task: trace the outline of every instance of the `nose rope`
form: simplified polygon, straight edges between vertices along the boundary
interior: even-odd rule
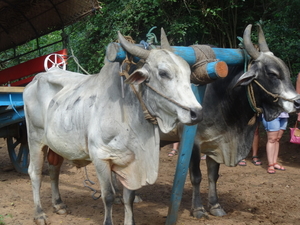
[[[255,115],[249,120],[248,125],[252,125],[255,123],[256,119],[257,116],[263,112],[262,108],[257,107],[256,101],[253,88],[252,81],[247,87],[247,94],[249,102],[251,107],[255,113]],[[268,91],[256,80],[253,80],[263,91],[274,98],[274,101],[272,102],[277,102],[279,99],[280,98],[287,101],[292,102],[295,100],[288,99],[279,95],[280,94],[275,94]]]
[[[280,98],[287,101],[292,102],[295,100],[288,99],[279,95],[280,94],[274,94],[266,90],[257,80],[252,80],[260,87],[262,87],[260,88],[275,99],[273,102],[277,102],[278,100],[278,98]]]
[[[163,94],[157,90],[155,89],[147,83],[144,84],[151,89],[153,91],[162,97],[169,101],[185,110],[190,111],[190,108],[189,108],[185,106],[184,106],[176,101],[172,99],[171,99]]]

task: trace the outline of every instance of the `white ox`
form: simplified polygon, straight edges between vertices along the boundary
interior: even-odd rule
[[[169,132],[180,122],[187,124],[195,124],[202,119],[202,108],[192,92],[190,85],[190,69],[188,64],[181,58],[166,49],[148,51],[129,43],[119,33],[119,39],[122,46],[126,51],[145,60],[142,68],[135,70],[127,80],[138,90],[149,112],[157,118],[159,127],[146,120],[139,102],[129,85],[125,87],[125,95],[122,99],[121,83],[119,75],[120,64],[107,62],[98,75],[87,75],[55,69],[37,75],[31,83],[25,88],[23,96],[27,127],[30,158],[29,173],[32,183],[35,212],[34,218],[37,224],[48,224],[47,219],[40,202],[40,190],[43,161],[48,153],[49,169],[52,192],[52,203],[57,213],[61,214],[66,213],[66,206],[61,199],[58,184],[59,172],[63,159],[67,159],[79,167],[87,165],[91,162],[95,165],[101,188],[102,197],[105,209],[104,224],[113,224],[112,217],[112,207],[114,200],[114,190],[112,182],[112,171],[116,173],[123,186],[123,195],[125,207],[124,224],[134,224],[132,207],[134,196],[134,190],[155,182],[157,178],[159,157],[159,128],[164,132]],[[162,43],[162,48],[170,45]]]

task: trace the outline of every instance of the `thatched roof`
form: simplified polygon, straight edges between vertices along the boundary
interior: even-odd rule
[[[0,52],[12,48],[49,33],[53,31],[58,30],[77,21],[83,17],[88,15],[100,8],[97,0],[0,0]]]

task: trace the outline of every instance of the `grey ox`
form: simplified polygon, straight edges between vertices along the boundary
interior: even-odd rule
[[[35,212],[34,219],[37,224],[47,224],[48,220],[41,206],[40,193],[42,174],[42,167],[44,159],[48,156],[52,193],[52,204],[58,214],[66,213],[66,207],[61,198],[59,191],[59,171],[64,159],[68,160],[78,167],[84,166],[92,162],[96,169],[101,188],[102,198],[105,209],[104,224],[113,224],[112,217],[112,208],[114,201],[114,190],[112,180],[112,171],[116,174],[123,185],[123,194],[125,210],[124,224],[134,224],[133,210],[134,190],[138,189],[145,185],[152,184],[156,181],[158,173],[160,135],[159,128],[164,132],[169,132],[180,122],[184,124],[196,124],[202,119],[202,107],[197,101],[190,87],[190,67],[183,59],[168,50],[162,49],[148,51],[140,48],[130,43],[119,33],[119,40],[123,48],[132,55],[145,60],[143,66],[132,73],[126,81],[133,85],[141,97],[149,113],[157,119],[158,126],[146,121],[140,102],[129,85],[125,86],[125,95],[122,99],[121,83],[119,74],[120,64],[107,62],[98,75],[85,75],[54,68],[47,72],[38,74],[34,79],[25,89],[23,94],[26,117],[30,158],[29,173],[32,183]],[[167,42],[162,44],[162,48],[170,46]],[[162,39],[167,40],[162,35]]]
[[[300,97],[296,92],[291,82],[289,70],[283,61],[275,56],[269,49],[262,30],[259,25],[258,32],[260,52],[255,49],[251,41],[250,35],[252,26],[248,25],[244,32],[243,37],[245,48],[253,60],[246,73],[243,65],[229,68],[229,72],[227,77],[216,81],[207,85],[205,96],[202,103],[203,109],[203,120],[199,123],[192,153],[189,170],[191,181],[193,188],[191,214],[195,217],[199,218],[208,216],[208,215],[203,205],[200,193],[200,184],[202,177],[200,169],[200,152],[207,155],[206,161],[207,165],[209,187],[208,198],[208,209],[211,214],[217,216],[222,216],[226,214],[219,203],[216,184],[219,176],[219,167],[221,163],[227,166],[236,166],[239,161],[246,158],[251,148],[255,129],[259,120],[254,120],[257,113],[262,112],[267,121],[273,120],[283,111],[290,113],[299,108]],[[169,140],[173,137],[163,135],[161,140]]]

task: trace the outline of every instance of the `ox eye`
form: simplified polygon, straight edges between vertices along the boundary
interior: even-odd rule
[[[278,75],[275,73],[269,73],[270,78],[271,77],[278,78]]]
[[[167,78],[170,79],[170,77],[166,71],[159,71],[159,76],[163,78]]]

